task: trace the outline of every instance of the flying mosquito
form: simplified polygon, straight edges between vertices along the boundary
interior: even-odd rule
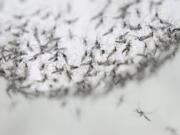
[[[147,115],[151,114],[153,112],[148,113],[144,112],[138,105],[138,107],[135,111],[140,117],[144,117],[146,120],[150,122],[151,121],[149,117]]]

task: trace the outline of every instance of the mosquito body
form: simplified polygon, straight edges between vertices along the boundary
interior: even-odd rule
[[[144,117],[146,120],[150,122],[151,121],[149,117],[146,115],[152,114],[150,113],[146,113],[141,109],[138,107],[135,111],[140,117]]]

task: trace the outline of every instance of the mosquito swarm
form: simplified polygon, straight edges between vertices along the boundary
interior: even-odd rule
[[[43,97],[59,99],[73,97],[83,98],[87,97],[103,95],[113,91],[114,87],[119,88],[125,86],[130,80],[141,80],[156,71],[162,64],[175,55],[179,48],[180,36],[180,27],[179,27],[161,14],[161,10],[166,3],[171,0],[152,1],[148,0],[57,0],[3,0],[0,5],[0,59],[0,76],[6,79],[8,84],[6,91],[8,95],[12,96],[17,94],[21,94],[26,97]]]

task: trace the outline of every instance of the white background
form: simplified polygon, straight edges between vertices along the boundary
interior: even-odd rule
[[[28,100],[20,96],[10,98],[7,96],[5,91],[6,83],[1,77],[0,82],[0,135],[166,135],[171,134],[164,129],[167,126],[175,127],[180,134],[180,53],[178,53],[175,59],[169,61],[154,75],[140,83],[135,82],[129,83],[127,87],[123,89],[119,89],[120,92],[116,92],[97,101],[93,100],[94,99],[79,101],[72,100],[67,107],[63,108],[60,107],[60,102],[46,99]],[[139,106],[144,110],[148,112],[153,112],[149,116],[152,122],[149,122],[143,118],[139,117],[134,110]],[[169,5],[167,8],[167,14],[171,15],[172,19],[178,21],[177,17],[179,8],[178,5]],[[118,98],[121,93],[125,94],[125,101],[121,106],[117,107]],[[77,107],[81,109],[81,116],[77,117],[76,114]]]

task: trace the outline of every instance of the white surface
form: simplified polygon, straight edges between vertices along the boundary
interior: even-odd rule
[[[10,98],[6,95],[5,90],[6,82],[2,79],[0,79],[0,135],[172,135],[164,129],[167,126],[175,127],[180,134],[180,64],[180,51],[172,61],[168,61],[157,73],[140,83],[132,82],[124,89],[120,89],[119,91],[112,94],[97,101],[91,100],[77,101],[73,100],[69,102],[67,107],[63,108],[60,107],[60,102],[46,99],[28,100],[20,96]],[[146,121],[144,118],[140,118],[134,111],[138,105],[144,110],[153,113],[149,115],[151,122]],[[172,5],[170,4],[166,14],[171,15],[178,12],[178,5]],[[118,96],[125,93],[125,102],[117,108]],[[81,112],[81,116],[77,117],[76,111],[80,106]],[[171,19],[177,23],[179,19],[174,14]]]

